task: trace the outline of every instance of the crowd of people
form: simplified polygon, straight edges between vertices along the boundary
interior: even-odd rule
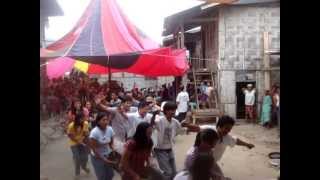
[[[46,84],[42,90],[42,104],[51,114],[67,114],[63,125],[69,138],[70,149],[73,156],[75,172],[75,179],[79,179],[81,169],[87,174],[91,173],[87,165],[90,158],[97,180],[108,180],[113,178],[114,171],[118,171],[123,180],[156,179],[173,180],[200,180],[223,180],[228,179],[217,163],[221,158],[227,146],[232,147],[236,145],[244,146],[250,149],[255,146],[229,134],[235,122],[233,118],[226,116],[220,117],[216,126],[205,125],[201,126],[192,124],[185,118],[189,108],[190,95],[184,87],[180,87],[176,98],[170,97],[170,92],[165,85],[158,92],[150,88],[142,91],[135,88],[130,91],[125,91],[122,85],[99,84],[97,79],[90,79],[86,77],[79,76],[75,77],[56,79]],[[187,152],[183,171],[177,172],[174,152],[176,135],[194,132],[198,133],[194,144]]]
[[[279,128],[280,126],[280,87],[277,85],[273,85],[270,93],[270,90],[266,90],[263,99],[261,109],[260,123],[262,126],[270,128],[274,126],[274,125],[278,125]],[[248,87],[242,88],[242,90],[245,96],[245,117],[248,123],[255,123],[255,104],[256,90],[251,83],[246,86]]]
[[[119,85],[116,81],[101,83],[98,82],[98,79],[94,78],[90,78],[83,74],[76,74],[74,75],[70,75],[70,77],[63,77],[55,79],[50,80],[43,77],[43,82],[40,87],[40,111],[41,119],[47,119],[51,117],[55,117],[60,115],[64,115],[68,108],[72,107],[76,104],[80,102],[80,103],[84,105],[88,103],[93,104],[94,98],[98,96],[105,96],[105,102],[112,107],[117,107],[126,95],[127,95],[133,98],[133,106],[137,107],[139,102],[147,95],[154,97],[158,101],[175,101],[177,94],[175,85],[172,85],[175,83],[165,84],[160,87],[148,88],[143,88],[139,89],[135,87],[130,90],[125,90],[122,83]],[[189,88],[188,90],[190,95]],[[79,102],[76,102],[77,99]]]
[[[195,180],[199,178],[203,180],[230,179],[225,177],[221,169],[217,163],[221,158],[227,146],[232,147],[236,145],[246,146],[250,149],[255,146],[230,135],[229,134],[235,122],[230,116],[224,116],[220,118],[216,126],[205,125],[201,126],[190,124],[184,121],[180,122],[175,118],[175,114],[177,107],[176,103],[169,101],[165,102],[162,108],[157,106],[153,101],[142,100],[138,106],[138,111],[134,112],[129,112],[132,105],[132,98],[128,97],[117,107],[115,108],[101,104],[104,97],[95,99],[97,106],[98,112],[93,126],[93,121],[89,121],[85,111],[76,115],[74,120],[70,122],[67,128],[67,133],[70,139],[70,146],[75,164],[75,177],[79,180],[80,169],[87,173],[91,173],[87,166],[89,156],[98,180],[102,180],[113,179],[115,169],[119,172],[123,180],[156,179],[172,180],[191,179]],[[189,132],[197,132],[195,143],[186,154],[185,165],[184,170],[178,173],[176,167],[174,148],[174,142],[176,135]]]
[[[215,126],[205,125],[201,126],[190,124],[186,119],[186,115],[190,108],[192,96],[189,96],[190,87],[185,88],[181,86],[176,96],[171,97],[168,88],[164,85],[158,92],[151,88],[143,90],[135,88],[130,91],[125,91],[122,85],[114,84],[99,84],[97,80],[83,76],[55,79],[41,87],[41,107],[53,116],[66,114],[65,119],[62,123],[69,138],[70,149],[73,156],[75,172],[75,179],[79,179],[81,169],[87,174],[91,173],[90,169],[87,164],[90,157],[94,172],[98,180],[113,179],[114,171],[118,171],[123,180],[152,179],[188,180],[231,179],[226,177],[218,164],[227,147],[233,147],[237,145],[244,146],[250,149],[255,146],[229,134],[235,122],[233,118],[226,116],[221,116]],[[271,91],[266,91],[262,104],[260,120],[261,125],[269,128],[276,124],[280,125],[280,88],[275,85]],[[186,153],[183,171],[177,172],[174,151],[175,147],[174,142],[176,135],[195,131],[197,135],[194,144]],[[250,84],[242,90],[245,95],[246,118],[254,122],[255,88]],[[200,89],[202,94],[209,91],[206,83]]]
[[[93,99],[98,96],[105,96],[105,102],[112,107],[118,106],[123,99],[125,95],[127,95],[133,98],[133,106],[137,107],[139,102],[147,95],[154,97],[158,102],[169,101],[176,101],[178,96],[181,91],[180,86],[176,87],[175,83],[164,84],[160,87],[144,88],[139,89],[134,87],[130,90],[124,90],[123,84],[119,84],[115,81],[111,83],[106,82],[100,84],[96,78],[90,78],[83,74],[71,74],[70,77],[63,77],[51,80],[43,78],[43,82],[40,87],[40,113],[41,119],[48,119],[51,117],[59,117],[64,116],[65,112],[71,107],[76,108],[73,106],[80,103],[85,106],[94,104]],[[200,108],[210,108],[214,107],[213,102],[214,95],[213,88],[208,82],[205,82],[197,89]],[[188,84],[184,89],[183,100],[188,95],[189,106],[196,107],[195,87],[191,84]],[[187,111],[183,110],[184,114]],[[80,101],[76,102],[76,100]]]

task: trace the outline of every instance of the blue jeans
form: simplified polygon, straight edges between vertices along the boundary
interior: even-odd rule
[[[111,180],[113,178],[114,174],[112,167],[101,160],[92,155],[90,155],[91,161],[94,168],[95,173],[97,178],[97,180]]]
[[[80,175],[80,166],[83,169],[87,169],[88,155],[88,150],[86,146],[80,145],[73,145],[75,146],[71,146],[71,150],[73,155],[73,158],[75,166],[75,175]]]
[[[154,149],[155,155],[158,161],[160,169],[165,172],[162,174],[164,175],[166,180],[171,180],[175,177],[176,173],[176,169],[175,158],[172,150],[166,150]]]

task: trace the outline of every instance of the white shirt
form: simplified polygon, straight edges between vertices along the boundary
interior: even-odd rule
[[[174,180],[190,180],[190,178],[191,180],[190,175],[188,171],[182,171],[178,173],[174,178]]]
[[[245,105],[251,106],[254,105],[255,101],[255,90],[251,90],[251,91],[246,90],[244,91],[245,97]]]
[[[200,85],[201,94],[202,93],[206,93],[208,86],[203,84],[204,85]]]
[[[152,114],[148,113],[143,117],[142,117],[138,111],[137,112],[131,113],[127,113],[128,118],[130,125],[130,129],[128,133],[128,137],[132,137],[135,133],[137,127],[140,122],[148,122],[150,123],[152,116]]]
[[[96,127],[91,131],[89,137],[97,141],[98,145],[97,152],[102,156],[107,156],[112,151],[109,144],[111,141],[112,137],[114,137],[114,133],[113,129],[109,126],[108,125],[105,131],[102,131],[100,128]],[[91,154],[94,155],[94,153],[95,152],[91,151]]]
[[[131,106],[129,112],[127,113],[134,113],[138,111],[138,108],[133,106]],[[118,107],[108,107],[109,110],[117,110]]]
[[[133,137],[136,131],[136,129],[139,123],[142,122],[146,122],[150,123],[151,122],[152,114],[148,113],[143,117],[142,117],[138,111],[134,113],[129,113],[127,114],[130,126],[129,132],[128,133],[128,137]],[[152,138],[154,146],[156,146],[157,142],[157,131],[155,128],[152,133],[151,140]],[[156,115],[156,119],[160,118],[159,117],[159,115]]]
[[[185,91],[180,92],[177,96],[176,101],[179,103],[177,108],[177,112],[179,113],[183,113],[188,111],[188,107],[189,97],[188,93]]]
[[[222,142],[219,140],[216,145],[214,149],[213,150],[213,155],[215,160],[218,161],[221,159],[227,147],[227,146],[232,147],[236,146],[237,138],[238,137],[232,136],[229,134],[228,134],[222,138]],[[216,126],[208,125],[203,125],[199,127],[202,129],[204,129],[209,128],[214,130],[217,131]]]
[[[157,136],[157,144],[155,147],[155,148],[160,149],[171,149],[173,146],[175,136],[183,132],[184,132],[184,130],[181,125],[179,121],[173,118],[172,118],[171,122],[168,121],[165,116],[160,116],[159,118],[155,120],[155,126],[158,131]]]
[[[211,86],[210,85],[207,89],[206,95],[207,94],[209,96],[213,93],[211,92],[215,89]]]
[[[131,106],[130,109],[129,113],[137,112],[138,110],[138,108],[133,106]]]
[[[274,95],[277,101],[276,103],[276,107],[279,107],[279,101],[280,99],[279,94],[276,94]]]

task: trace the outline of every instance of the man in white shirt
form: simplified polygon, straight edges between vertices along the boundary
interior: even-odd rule
[[[214,95],[214,88],[213,86],[209,81],[207,91],[208,100],[209,108],[214,108],[214,100],[215,102]]]
[[[186,119],[185,118],[188,110],[189,96],[189,94],[184,90],[184,86],[181,86],[180,89],[180,91],[178,95],[177,96],[176,100],[178,107],[177,106],[177,111],[178,115],[176,116],[176,120],[177,119],[181,122]]]
[[[175,136],[182,133],[187,131],[182,127],[186,127],[190,131],[195,131],[194,126],[193,125],[189,125],[185,123],[180,124],[179,120],[174,119],[173,117],[177,108],[176,103],[168,101],[164,104],[163,109],[164,116],[160,116],[160,118],[151,120],[151,124],[154,125],[158,132],[157,135],[157,144],[154,149],[155,154],[159,164],[161,170],[163,171],[163,175],[169,180],[173,179],[176,174],[176,166],[174,154],[172,150]]]
[[[235,123],[234,119],[232,117],[228,116],[224,116],[220,117],[218,121],[216,126],[206,125],[200,126],[200,129],[204,129],[209,128],[214,129],[218,134],[220,139],[217,143],[215,147],[214,146],[213,155],[214,157],[217,162],[221,159],[227,147],[234,147],[235,145],[244,146],[250,149],[254,147],[254,145],[243,141],[235,136],[231,136],[229,133],[233,127]]]
[[[248,122],[254,122],[253,117],[254,119],[253,115],[255,102],[255,95],[256,91],[255,88],[253,88],[252,84],[248,84],[247,87],[242,89],[245,96],[245,115]]]
[[[138,106],[138,111],[134,113],[127,113],[128,119],[129,119],[130,127],[128,134],[128,137],[133,137],[133,136],[135,133],[137,127],[140,122],[146,122],[151,123],[152,118],[156,118],[157,115],[154,113],[147,113],[149,112],[151,107],[150,107],[148,102],[144,101],[141,101]],[[154,131],[152,135],[152,139],[154,143],[155,146],[156,142],[156,132]]]

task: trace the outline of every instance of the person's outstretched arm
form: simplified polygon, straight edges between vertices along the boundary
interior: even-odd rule
[[[246,146],[247,148],[251,149],[256,146],[253,146],[255,145],[242,141],[241,139],[237,138],[236,145],[242,146]]]

